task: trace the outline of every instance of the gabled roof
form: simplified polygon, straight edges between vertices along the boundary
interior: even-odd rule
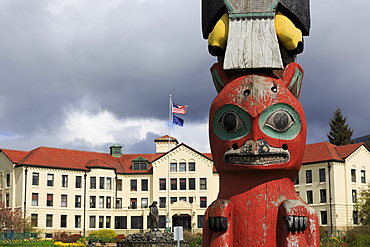
[[[307,144],[305,150],[304,156],[302,164],[306,164],[324,162],[335,161],[340,162],[344,162],[345,157],[346,158],[361,146],[365,143],[360,143],[352,144],[341,146],[337,146],[327,142],[319,142],[321,143]]]
[[[1,149],[1,150],[9,159],[12,163],[17,164],[25,157],[30,153],[26,151],[15,150],[7,149]]]

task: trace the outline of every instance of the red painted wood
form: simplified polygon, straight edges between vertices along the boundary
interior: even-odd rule
[[[226,85],[212,103],[210,115],[209,133],[213,160],[220,177],[220,187],[217,200],[210,205],[205,215],[203,238],[203,246],[315,246],[319,246],[319,228],[317,216],[313,208],[303,201],[295,191],[293,182],[297,175],[302,163],[306,137],[306,124],[303,110],[298,100],[289,91],[285,82],[274,75],[260,74],[246,74],[241,76],[235,77],[224,83]],[[252,165],[227,163],[224,159],[224,155],[227,150],[243,147],[246,141],[266,140],[271,147],[281,148],[283,144],[287,144],[290,155],[289,161],[282,163],[275,163],[264,165]],[[260,114],[269,107],[279,103],[286,104],[294,108],[301,120],[301,128],[297,136],[291,139],[278,139],[270,137],[260,129],[259,120]],[[246,136],[230,140],[222,140],[215,133],[213,127],[213,119],[217,110],[224,105],[233,105],[237,106],[249,114],[251,125],[250,131]],[[290,215],[308,217],[308,228],[302,233],[288,231],[285,217]],[[228,217],[228,230],[223,232],[214,232],[208,228],[209,217]],[[251,93],[248,97],[243,93],[247,88]],[[273,86],[277,87],[277,93],[271,90]]]

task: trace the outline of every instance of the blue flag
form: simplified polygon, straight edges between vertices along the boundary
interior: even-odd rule
[[[174,115],[173,114],[173,119],[172,123],[182,126],[183,126],[184,120]]]

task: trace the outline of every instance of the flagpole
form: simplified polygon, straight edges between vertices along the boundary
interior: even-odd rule
[[[169,127],[168,144],[168,174],[167,189],[168,193],[167,200],[167,225],[166,229],[169,233],[170,231],[170,217],[169,210],[170,198],[169,194],[170,186],[170,131],[171,127],[172,111],[172,97],[170,94],[169,117]]]

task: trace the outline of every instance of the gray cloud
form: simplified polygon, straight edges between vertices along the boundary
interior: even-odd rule
[[[28,145],[63,145],[80,149],[97,149],[96,145],[77,138],[72,144],[35,137],[40,132],[51,138],[66,118],[65,110],[76,105],[85,97],[98,106],[92,110],[97,112],[106,110],[113,113],[118,119],[141,118],[155,118],[165,121],[168,117],[168,103],[170,93],[177,104],[189,104],[189,113],[185,118],[186,123],[201,123],[208,115],[209,108],[216,94],[212,84],[209,69],[216,60],[207,54],[207,42],[201,38],[200,3],[196,1],[154,1],[115,0],[103,1],[36,1],[14,0],[0,3],[0,80],[1,84],[0,101],[0,133],[12,136],[19,135],[23,138],[11,141],[12,147],[17,148],[22,141],[33,142]],[[326,140],[329,120],[337,105],[341,108],[344,115],[348,115],[347,121],[355,131],[354,137],[370,133],[367,124],[370,111],[366,103],[369,86],[365,77],[369,61],[367,19],[369,2],[362,0],[349,3],[331,0],[324,2],[311,2],[312,27],[310,36],[305,39],[305,52],[298,57],[298,61],[306,71],[302,88],[301,102],[305,110],[308,128],[308,143]],[[129,151],[135,152],[132,148],[137,148],[143,152],[154,149],[153,138],[161,133],[148,133],[143,141],[140,137]],[[10,141],[0,141],[0,146],[10,145]]]

